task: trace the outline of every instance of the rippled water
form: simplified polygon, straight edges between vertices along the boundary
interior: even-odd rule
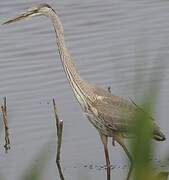
[[[12,136],[12,148],[8,154],[4,154],[3,143],[3,135],[1,132],[0,165],[0,172],[6,180],[17,180],[28,166],[36,160],[36,156],[40,150],[46,143],[50,142],[51,146],[50,150],[51,158],[43,175],[42,179],[48,179],[53,180],[59,177],[55,164],[55,126],[52,103],[52,98],[55,97],[58,105],[60,117],[64,120],[64,140],[62,148],[62,162],[66,179],[79,180],[82,175],[84,179],[91,179],[98,180],[105,179],[106,173],[102,166],[105,164],[104,159],[103,148],[97,132],[87,120],[84,116],[79,106],[74,97],[66,79],[58,56],[56,52],[55,37],[51,23],[46,17],[38,17],[31,20],[7,26],[0,26],[0,97],[7,97],[9,112],[9,124]],[[132,97],[136,102],[141,97],[148,86],[155,83],[160,84],[159,95],[157,101],[155,116],[167,137],[169,137],[168,125],[169,93],[169,65],[168,61],[169,53],[169,1],[148,0],[137,1],[127,0],[109,0],[105,1],[97,0],[89,1],[71,0],[53,1],[55,0],[48,1],[59,13],[65,29],[66,43],[77,64],[82,77],[106,88],[111,85],[113,93],[127,98]],[[7,0],[0,2],[0,24],[7,19],[16,15],[39,1],[26,0],[20,1]],[[111,171],[114,179],[122,180],[126,176],[127,168],[126,156],[119,146],[111,147],[111,141],[109,147],[112,164],[116,167]],[[161,161],[168,152],[168,147],[169,141],[155,144],[156,156],[154,160],[159,166],[165,166]]]

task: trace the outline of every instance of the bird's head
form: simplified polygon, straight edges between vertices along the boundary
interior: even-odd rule
[[[35,5],[27,10],[26,12],[18,16],[3,23],[4,24],[8,24],[16,22],[21,20],[28,19],[29,19],[35,16],[39,16],[43,15],[48,16],[48,14],[50,10],[55,11],[47,4],[37,4],[39,5]]]

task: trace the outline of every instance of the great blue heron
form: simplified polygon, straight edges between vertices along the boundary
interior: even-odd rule
[[[64,32],[62,24],[59,17],[55,11],[47,4],[40,4],[32,7],[25,13],[20,15],[15,18],[5,22],[4,24],[8,24],[24,19],[28,19],[34,16],[38,16],[43,15],[49,17],[53,24],[56,35],[57,44],[60,58],[67,78],[74,93],[74,94],[82,108],[84,112],[89,120],[99,132],[104,147],[107,169],[107,180],[110,180],[110,163],[108,149],[107,145],[108,143],[108,137],[111,137],[117,142],[121,145],[128,157],[132,165],[131,157],[129,152],[126,147],[124,143],[124,139],[128,134],[128,129],[130,125],[133,118],[133,114],[140,109],[134,104],[120,97],[111,95],[108,91],[101,88],[97,87],[90,83],[83,80],[78,73],[72,58],[65,44],[64,37]],[[161,141],[165,140],[165,137],[153,120],[153,138],[157,140]],[[127,179],[129,179],[132,168],[131,164],[130,167]]]

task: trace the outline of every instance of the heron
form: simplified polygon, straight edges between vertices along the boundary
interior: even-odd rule
[[[53,25],[56,36],[56,42],[60,59],[61,60],[64,72],[76,98],[88,119],[98,131],[99,135],[100,135],[102,144],[103,144],[106,162],[107,180],[111,180],[111,167],[108,148],[108,138],[110,137],[120,145],[123,149],[128,157],[130,161],[130,165],[128,174],[127,179],[129,179],[132,171],[132,158],[130,153],[124,141],[128,136],[128,129],[132,122],[133,117],[133,113],[140,110],[135,104],[128,100],[119,96],[114,95],[103,88],[95,86],[95,85],[82,79],[77,69],[73,59],[69,51],[66,46],[64,38],[64,29],[59,16],[56,12],[50,5],[46,4],[39,4],[31,7],[24,13],[18,16],[3,23],[4,24],[8,24],[16,22],[22,20],[30,19],[35,16],[40,16],[42,15],[48,17],[51,21]],[[153,121],[153,134],[152,138],[159,141],[165,141],[165,136],[157,124]]]

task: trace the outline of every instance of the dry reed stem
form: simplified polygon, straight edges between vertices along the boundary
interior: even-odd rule
[[[55,117],[56,122],[57,134],[57,147],[56,158],[56,162],[58,169],[60,177],[61,180],[64,180],[64,175],[63,177],[62,169],[60,163],[60,158],[61,146],[62,142],[63,126],[63,122],[64,121],[60,120],[59,119],[57,112],[56,104],[54,98],[53,101],[53,105]]]
[[[3,104],[1,104],[2,115],[3,117],[3,122],[5,130],[5,145],[4,146],[6,154],[10,148],[10,142],[9,133],[8,118],[7,108],[6,97],[4,97],[3,100]]]

